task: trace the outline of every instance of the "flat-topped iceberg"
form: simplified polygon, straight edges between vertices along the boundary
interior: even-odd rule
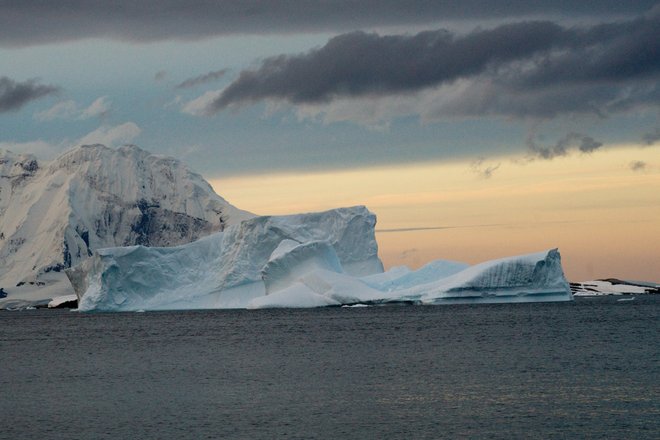
[[[68,270],[67,274],[79,299],[79,309],[84,310],[106,310],[110,311],[211,308],[243,308],[252,298],[266,294],[262,271],[271,258],[276,259],[278,252],[287,252],[286,244],[299,244],[320,241],[331,247],[342,270],[356,277],[383,271],[383,266],[377,254],[378,250],[374,232],[376,216],[361,206],[316,213],[280,216],[263,216],[249,219],[189,244],[169,248],[136,246],[100,249],[80,265]],[[296,262],[301,265],[313,257],[312,253]],[[284,270],[271,263],[272,270]]]
[[[67,271],[79,299],[79,310],[122,311],[178,309],[226,308],[312,307],[350,305],[370,305],[400,302],[423,304],[494,302],[567,301],[573,298],[562,270],[559,252],[555,250],[487,262],[473,266],[439,259],[415,271],[401,266],[385,272],[377,254],[375,235],[376,217],[363,206],[308,214],[256,217],[189,244],[170,248],[149,248],[141,246],[101,249],[85,262]]]

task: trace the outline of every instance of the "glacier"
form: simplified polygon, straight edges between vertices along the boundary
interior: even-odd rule
[[[320,307],[350,305],[377,305],[393,303],[433,304],[556,301],[571,301],[572,295],[561,266],[561,257],[557,249],[525,255],[494,260],[471,266],[458,262],[437,260],[415,271],[400,266],[385,272],[379,258],[375,234],[376,217],[364,205],[315,213],[280,216],[262,216],[249,219],[191,243],[170,248],[137,246],[100,249],[84,262],[65,271],[78,297],[80,311],[119,311],[234,308]]]

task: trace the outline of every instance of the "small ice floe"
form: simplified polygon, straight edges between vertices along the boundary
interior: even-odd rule
[[[623,302],[636,300],[635,299],[634,295],[633,297],[625,298],[623,298],[617,299],[617,302]]]
[[[49,308],[72,308],[72,309],[77,307],[78,299],[74,293],[69,295],[65,295],[56,297],[49,302],[47,306]]]

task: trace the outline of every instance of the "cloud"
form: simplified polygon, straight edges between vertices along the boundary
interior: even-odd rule
[[[57,156],[69,146],[65,141],[59,144],[53,144],[49,142],[41,140],[34,140],[36,141],[20,142],[0,142],[0,149],[9,150],[15,153],[24,153],[33,154],[39,158],[49,160]]]
[[[34,114],[35,119],[42,121],[51,121],[57,119],[72,119],[76,117],[79,111],[78,112],[77,104],[72,100],[68,100],[66,101],[58,102],[50,108],[46,110],[38,112]]]
[[[100,127],[84,136],[75,143],[75,145],[102,144],[108,146],[116,146],[130,142],[134,139],[141,133],[141,129],[133,122],[127,122],[123,124],[111,127],[105,126]]]
[[[107,96],[102,96],[93,101],[88,107],[81,111],[80,119],[86,119],[94,117],[102,117],[106,115],[111,109],[111,102],[109,101]]]
[[[357,97],[368,95],[378,96],[419,90],[483,72],[492,62],[496,64],[530,56],[539,51],[550,49],[560,28],[552,23],[533,22],[509,25],[486,31],[478,31],[463,37],[458,37],[444,30],[422,32],[415,35],[397,35],[381,36],[374,33],[354,32],[333,37],[325,46],[300,55],[281,55],[265,59],[257,70],[243,70],[237,79],[228,86],[213,104],[216,111],[233,104],[249,103],[265,99],[281,99],[295,104],[328,102],[335,98],[345,96]]]
[[[21,83],[4,76],[0,78],[0,113],[12,111],[16,111],[29,102],[58,92],[60,88],[50,85],[43,85],[38,83],[36,79],[31,79]]]
[[[88,119],[94,117],[104,117],[111,109],[111,103],[106,96],[102,96],[93,101],[88,107],[81,109],[75,101],[69,100],[60,102],[48,109],[34,114],[35,119],[42,121],[51,121],[57,119],[71,120],[78,119]]]
[[[212,71],[206,74],[201,75],[191,78],[187,79],[176,86],[176,89],[189,88],[204,84],[215,81],[223,77],[227,73],[228,69],[221,69],[223,70]]]
[[[203,95],[184,104],[181,111],[194,116],[210,116],[216,113],[212,110],[213,102],[221,95],[222,91],[220,89],[215,91],[206,91]]]
[[[648,165],[646,162],[637,160],[638,161],[634,161],[630,162],[629,167],[632,171],[641,172],[646,170]]]
[[[451,229],[456,228],[451,226],[423,226],[425,227],[420,227],[398,228],[382,229],[378,229],[374,232],[381,233],[386,233],[407,232],[423,231],[432,230],[436,230]]]
[[[533,157],[547,160],[568,155],[571,150],[577,150],[583,153],[591,153],[602,147],[603,143],[598,141],[586,135],[573,132],[566,135],[553,145],[548,146],[538,145],[533,134],[529,135],[527,141],[528,148]]]
[[[55,158],[64,151],[78,145],[101,144],[108,146],[115,147],[131,142],[134,139],[141,133],[141,129],[133,122],[128,122],[115,126],[103,126],[87,134],[74,143],[67,139],[62,140],[57,143],[41,140],[22,142],[5,141],[0,143],[0,149],[9,150],[18,153],[28,153],[33,154],[39,158],[49,160]]]
[[[470,168],[472,172],[476,174],[480,177],[484,179],[490,179],[493,175],[494,172],[500,168],[501,164],[499,163],[496,165],[486,165],[485,163],[486,159],[484,157],[480,157],[470,163]]]
[[[398,99],[443,88],[459,87],[424,110],[430,119],[461,116],[476,117],[488,115],[511,116],[522,118],[552,118],[563,114],[590,113],[602,116],[643,106],[656,107],[660,104],[660,40],[656,37],[660,22],[660,13],[652,13],[629,20],[582,27],[567,27],[548,21],[535,21],[506,24],[487,30],[479,29],[465,35],[458,35],[445,30],[427,31],[412,35],[379,35],[374,33],[352,32],[332,38],[324,46],[302,54],[268,57],[256,68],[242,71],[200,114],[209,115],[231,106],[240,106],[266,100],[287,102],[299,106],[325,106],[343,99],[377,100],[386,97]]]
[[[642,138],[645,145],[652,145],[656,143],[656,142],[660,140],[660,128],[656,128],[654,131],[644,134]]]
[[[454,20],[563,15],[574,17],[623,16],[642,13],[654,5],[654,0],[608,1],[537,1],[513,2],[506,0],[464,0],[460,2],[380,0],[351,1],[347,0],[314,1],[302,0],[275,1],[271,0],[250,0],[238,2],[234,0],[202,1],[178,0],[117,0],[112,2],[71,0],[53,2],[36,0],[4,1],[0,18],[0,46],[22,46],[88,38],[109,38],[126,41],[141,42],[175,39],[189,40],[228,34],[261,34],[307,32],[336,32],[393,25],[414,25],[434,23],[443,20]]]

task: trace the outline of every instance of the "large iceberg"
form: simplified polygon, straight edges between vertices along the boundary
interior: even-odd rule
[[[79,299],[79,310],[124,311],[178,309],[226,308],[314,307],[349,305],[371,305],[402,302],[416,304],[499,302],[567,301],[573,298],[562,270],[559,252],[555,250],[491,261],[473,266],[449,261],[434,261],[415,271],[400,267],[384,272],[378,256],[374,230],[377,218],[364,207],[359,206],[308,214],[256,217],[189,244],[168,248],[149,248],[142,246],[100,249],[84,263],[66,271]]]
[[[376,216],[362,206],[316,213],[280,216],[261,216],[250,219],[189,244],[169,248],[136,246],[101,249],[81,264],[66,271],[78,297],[80,310],[139,310],[209,308],[243,308],[254,297],[263,296],[266,292],[262,271],[267,266],[266,273],[286,270],[274,261],[279,253],[289,254],[294,245],[312,242],[323,242],[330,246],[337,259],[336,265],[347,274],[358,276],[382,272],[383,266],[377,254],[378,250],[374,232]],[[302,266],[309,259],[314,260],[314,251],[295,261]]]

